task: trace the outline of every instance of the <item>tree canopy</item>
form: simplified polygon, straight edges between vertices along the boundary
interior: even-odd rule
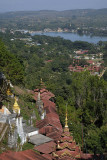
[[[14,83],[19,83],[23,82],[24,76],[24,69],[22,65],[16,56],[8,51],[6,47],[2,41],[0,39],[0,70],[5,74],[6,78],[10,80]]]

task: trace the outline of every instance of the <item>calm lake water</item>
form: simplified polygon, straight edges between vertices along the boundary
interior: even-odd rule
[[[62,32],[42,32],[44,33],[40,32],[34,32],[30,35],[34,36],[35,35],[44,35],[54,37],[58,37],[58,36],[68,40],[70,40],[74,42],[75,41],[87,41],[87,42],[96,44],[100,41],[107,41],[107,37],[93,36],[92,37],[87,35],[83,35],[81,36],[76,33],[72,33]]]

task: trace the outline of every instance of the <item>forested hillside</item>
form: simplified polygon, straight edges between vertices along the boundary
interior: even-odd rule
[[[24,74],[24,70],[23,66],[18,59],[13,53],[10,53],[4,45],[2,41],[0,39],[0,71],[2,71],[5,75],[7,78],[7,79],[11,80],[14,84],[16,83],[18,84],[23,83]]]
[[[57,30],[59,27],[63,29],[68,29],[68,31],[70,31],[74,29],[78,30],[78,34],[79,33],[83,30],[89,32],[87,33],[98,35],[96,34],[103,35],[107,35],[106,27],[107,25],[107,9],[97,9],[99,10],[91,9],[84,9],[78,10],[80,9],[76,10],[58,11],[50,11],[46,10],[42,11],[27,11],[15,12],[1,13],[0,16],[0,27],[2,28],[15,29],[19,29],[36,30],[36,31],[40,30],[44,30],[45,28],[49,28],[53,30]],[[100,27],[100,31],[98,30]]]
[[[11,81],[13,85],[23,86],[23,88],[32,89],[38,88],[40,85],[40,79],[42,78],[48,90],[52,91],[55,95],[55,101],[57,106],[57,110],[59,114],[62,125],[64,125],[65,110],[67,105],[69,124],[70,131],[72,132],[77,142],[82,145],[82,130],[83,132],[83,138],[84,152],[93,152],[96,150],[97,153],[102,153],[106,152],[107,148],[107,117],[107,81],[102,78],[101,79],[96,75],[90,75],[89,71],[84,71],[80,73],[76,72],[70,72],[68,68],[70,64],[73,64],[73,60],[72,58],[74,51],[79,49],[88,50],[95,54],[98,52],[104,52],[104,61],[106,66],[106,57],[107,53],[106,50],[107,44],[106,42],[97,44],[97,47],[96,45],[85,42],[78,41],[74,42],[57,37],[58,38],[43,36],[36,36],[32,37],[34,43],[32,45],[27,42],[21,40],[17,38],[11,41],[10,38],[1,35],[2,39],[0,42],[0,68],[7,78]],[[25,97],[24,99],[26,102],[29,98]],[[32,109],[30,102],[30,107],[28,107],[29,110]],[[87,64],[86,60],[81,63]],[[24,114],[24,107],[22,113]],[[1,42],[4,41],[5,45]]]

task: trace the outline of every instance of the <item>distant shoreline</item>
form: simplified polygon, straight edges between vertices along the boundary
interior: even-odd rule
[[[85,41],[91,43],[97,44],[99,41],[107,41],[107,37],[99,36],[93,36],[82,34],[84,35],[79,35],[78,33],[66,32],[46,32],[38,31],[40,32],[35,31],[37,32],[33,32],[32,31],[31,36],[39,35],[43,36],[42,35],[54,37],[59,37],[63,38],[67,40],[70,40],[74,42],[75,41]]]

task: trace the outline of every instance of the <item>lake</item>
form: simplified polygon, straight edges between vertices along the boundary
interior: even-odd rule
[[[107,41],[107,37],[94,36],[84,35],[80,35],[76,33],[61,32],[35,32],[31,33],[32,36],[37,35],[44,35],[54,37],[58,37],[58,36],[68,40],[70,40],[74,42],[75,41],[87,41],[87,42],[96,44],[100,41]]]

